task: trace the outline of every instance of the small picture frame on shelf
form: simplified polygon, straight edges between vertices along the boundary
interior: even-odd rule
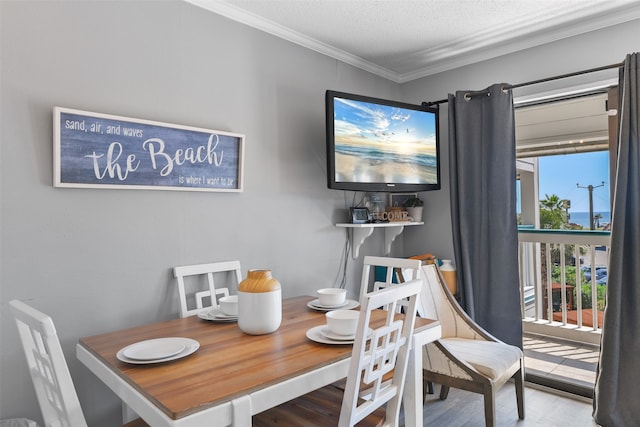
[[[417,193],[390,193],[389,198],[389,207],[403,207],[405,203],[408,199],[417,197]]]
[[[350,207],[351,217],[351,223],[356,224],[363,224],[371,222],[371,217],[368,208],[364,207]]]

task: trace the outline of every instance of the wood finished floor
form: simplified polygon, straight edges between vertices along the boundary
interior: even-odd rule
[[[584,398],[568,397],[527,385],[525,389],[525,419],[520,421],[518,417],[514,384],[510,381],[498,391],[496,397],[496,427],[597,427],[592,418],[592,404],[590,400]],[[427,396],[424,408],[424,427],[484,427],[484,414],[483,399],[481,395],[459,390],[451,389],[446,400],[440,402],[438,395],[440,386],[436,386],[435,394]]]
[[[518,420],[514,383],[510,382],[504,385],[498,392],[496,398],[496,427],[597,427],[592,418],[592,401],[586,398],[550,389],[527,383],[525,391],[525,420]],[[594,383],[599,350],[596,346],[525,333],[524,343],[526,371],[537,375],[592,388]],[[484,427],[484,416],[483,399],[481,395],[453,389],[450,390],[449,397],[444,401],[438,400],[439,386],[437,386],[434,395],[428,395],[424,407],[424,427]]]

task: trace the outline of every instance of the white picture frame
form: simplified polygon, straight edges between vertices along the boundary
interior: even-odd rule
[[[226,192],[243,192],[244,135],[234,133],[85,111],[59,107],[55,107],[53,116],[54,122],[53,185],[57,187],[88,188],[133,189]]]

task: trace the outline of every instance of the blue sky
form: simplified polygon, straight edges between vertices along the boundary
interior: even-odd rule
[[[365,142],[384,142],[425,144],[435,149],[435,115],[424,111],[407,109],[359,101],[343,98],[335,98],[334,108],[335,122],[335,132],[341,143],[354,140],[361,144]]]
[[[594,212],[609,211],[609,196],[610,192],[609,171],[609,156],[608,151],[600,152],[572,154],[539,157],[539,194],[541,200],[545,198],[545,194],[556,194],[562,199],[567,199],[571,201],[571,207],[569,212],[589,212],[589,190],[584,188],[577,188],[576,184],[579,183],[581,187],[598,186],[604,181],[604,186],[593,189]]]

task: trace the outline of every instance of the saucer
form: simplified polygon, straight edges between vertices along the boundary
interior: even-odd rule
[[[336,341],[347,341],[354,342],[356,335],[341,335],[333,333],[329,328],[328,325],[324,325],[322,329],[320,329],[320,333],[325,337],[331,340]],[[368,339],[373,332],[372,328],[368,328],[367,335]]]
[[[333,333],[328,326],[324,325],[320,330],[320,333],[325,337],[331,340],[338,341],[354,341],[355,339],[355,334],[351,335],[341,335]]]
[[[204,311],[197,313],[198,317],[204,320],[218,322],[235,322],[238,320],[238,316],[224,314],[220,309],[221,308],[216,307],[208,311]]]
[[[329,307],[318,304],[320,300],[316,299],[311,301],[306,305],[310,308],[319,311],[330,311],[338,309],[352,309],[358,307],[360,304],[356,301],[347,299],[343,305]]]
[[[307,330],[306,337],[312,341],[319,343],[325,344],[336,345],[350,345],[354,343],[354,339],[346,340],[335,340],[324,336],[321,331],[322,329],[328,327],[325,325],[320,325]]]
[[[331,305],[327,305],[321,304],[319,298],[314,300],[309,303],[313,305],[316,307],[326,309],[336,309],[341,308],[345,306],[350,302],[347,300],[339,304]]]

